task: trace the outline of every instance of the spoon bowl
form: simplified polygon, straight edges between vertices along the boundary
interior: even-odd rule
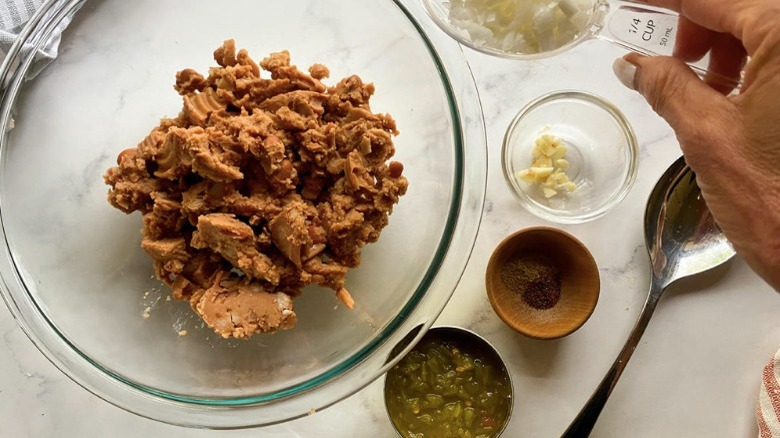
[[[667,286],[676,280],[704,272],[729,260],[735,255],[734,250],[715,222],[703,199],[694,174],[682,159],[678,159],[663,175],[650,195],[645,215],[645,240],[650,256],[653,275],[668,280]]]
[[[735,255],[734,250],[717,225],[703,198],[694,173],[681,157],[667,169],[656,184],[649,197],[645,212],[644,223],[645,239],[651,263],[651,283],[649,293],[639,318],[626,343],[608,372],[581,411],[562,436],[568,438],[581,438],[589,435],[610,395],[646,328],[660,298],[668,286],[678,280],[707,271],[723,264]]]

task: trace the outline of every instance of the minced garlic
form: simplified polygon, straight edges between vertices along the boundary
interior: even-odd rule
[[[568,177],[565,172],[569,167],[569,162],[564,158],[568,147],[559,139],[550,134],[542,134],[535,142],[532,154],[533,161],[530,168],[522,170],[517,173],[517,177],[530,184],[541,184],[543,192],[546,198],[550,198],[562,191],[571,192],[575,191],[577,187]]]

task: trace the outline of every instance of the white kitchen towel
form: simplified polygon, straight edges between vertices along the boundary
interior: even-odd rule
[[[47,0],[0,0],[0,59],[3,58],[24,26],[29,20],[35,12]],[[56,57],[61,34],[70,21],[71,17],[66,17],[57,27],[49,40],[41,50],[37,53],[37,59],[50,61]]]
[[[780,349],[763,369],[762,382],[756,414],[758,425],[760,438],[780,438]]]

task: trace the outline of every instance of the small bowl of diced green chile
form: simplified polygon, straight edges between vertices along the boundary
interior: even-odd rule
[[[391,422],[400,436],[407,438],[451,437],[456,438],[497,438],[504,430],[511,414],[513,404],[512,383],[506,367],[498,352],[484,339],[471,331],[455,327],[437,327],[429,330],[413,349],[388,371],[385,381],[385,403]],[[409,343],[402,342],[395,350],[400,351]]]

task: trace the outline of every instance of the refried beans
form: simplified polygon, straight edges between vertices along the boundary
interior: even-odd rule
[[[174,88],[183,98],[183,108],[177,118],[164,118],[136,147],[124,150],[103,177],[110,188],[107,201],[125,213],[140,211],[143,216],[141,247],[152,257],[157,277],[171,287],[174,298],[188,301],[196,313],[221,336],[241,338],[293,327],[297,321],[292,302],[305,286],[316,284],[333,290],[344,305],[351,308],[355,303],[344,284],[348,269],[359,266],[361,247],[377,240],[399,198],[406,193],[408,183],[401,163],[391,160],[395,152],[393,137],[399,133],[390,115],[373,113],[368,105],[375,87],[354,74],[331,86],[322,84],[330,70],[316,63],[305,74],[291,64],[288,51],[273,53],[257,65],[245,50],[236,51],[234,40],[227,40],[213,54],[219,67],[211,67],[206,77],[189,68],[177,73]],[[270,73],[270,78],[261,76],[261,70]]]

